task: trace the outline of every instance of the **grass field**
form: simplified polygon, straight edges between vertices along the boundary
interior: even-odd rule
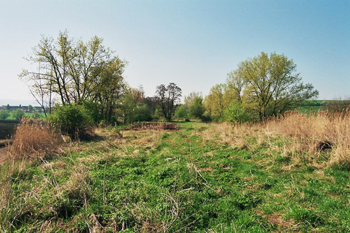
[[[59,149],[64,151],[54,155],[32,159],[10,160],[0,167],[0,231],[36,232],[40,231],[53,232],[87,232],[91,231],[116,232],[292,232],[350,232],[350,182],[347,162],[334,162],[340,147],[332,138],[328,138],[334,146],[332,149],[313,151],[310,145],[324,139],[316,134],[306,135],[310,126],[300,114],[292,115],[285,121],[299,122],[300,130],[293,134],[296,127],[291,125],[288,133],[280,121],[276,121],[271,124],[235,127],[229,124],[179,123],[177,131],[133,130],[119,132],[115,128],[99,129],[95,132],[100,136],[96,141],[66,144]],[[280,134],[282,127],[286,132]],[[329,133],[335,134],[329,127]]]
[[[34,113],[25,113],[25,116],[28,116],[33,119],[34,117]],[[43,113],[39,113],[40,119],[45,119],[45,114]],[[11,120],[15,120],[15,119],[12,115],[11,113],[10,116],[6,119]]]

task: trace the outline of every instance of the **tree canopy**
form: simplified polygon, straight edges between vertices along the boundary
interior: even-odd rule
[[[163,84],[157,86],[156,93],[157,102],[158,102],[161,108],[161,110],[164,116],[167,121],[171,121],[173,114],[174,116],[176,105],[179,101],[181,96],[182,96],[182,91],[180,87],[179,87],[174,83],[170,83],[167,87]]]
[[[40,70],[34,71],[24,70],[19,76],[28,81],[32,94],[43,108],[45,104],[51,106],[53,99],[65,106],[74,103],[81,104],[85,101],[89,100],[100,103],[102,113],[107,119],[110,118],[112,106],[115,104],[116,99],[120,97],[123,92],[125,84],[122,76],[126,62],[113,55],[113,52],[102,44],[103,40],[96,36],[85,42],[81,40],[77,41],[70,39],[67,32],[60,32],[56,41],[52,38],[43,37],[37,46],[33,48],[33,51],[28,60],[37,64]]]
[[[211,90],[210,94],[206,97],[205,102],[206,110],[213,116],[217,116],[222,117],[224,110],[229,106],[231,102],[236,102],[242,107],[251,112],[251,114],[256,115],[260,120],[267,116],[283,112],[288,109],[299,104],[304,100],[314,98],[318,96],[318,91],[314,89],[313,84],[304,84],[300,75],[296,70],[296,66],[293,61],[282,54],[271,53],[270,55],[263,52],[261,54],[251,59],[247,59],[239,64],[237,69],[229,73],[225,84],[217,84]]]

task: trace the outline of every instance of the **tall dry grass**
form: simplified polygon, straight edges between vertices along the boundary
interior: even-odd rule
[[[268,148],[267,153],[273,154],[272,150],[286,156],[291,156],[298,159],[307,160],[317,162],[326,159],[326,164],[350,168],[350,110],[346,109],[341,112],[335,112],[323,111],[307,114],[296,111],[287,111],[283,116],[271,117],[264,122],[259,124],[250,124],[234,125],[226,123],[219,124],[209,128],[208,130],[199,133],[204,142],[213,141],[220,142],[241,149],[245,148],[251,151],[253,151],[262,147]]]
[[[21,123],[17,126],[15,134],[13,138],[13,144],[9,148],[10,156],[13,158],[21,158],[28,157],[26,158],[41,156],[45,156],[49,154],[54,154],[59,152],[60,150],[59,146],[62,141],[61,136],[51,131],[46,123],[40,120],[36,119],[32,120],[29,118],[22,118]]]
[[[292,139],[292,142],[288,147],[293,151],[297,145],[300,147],[299,151],[302,150],[306,151],[311,155],[317,155],[322,152],[327,151],[329,154],[329,163],[343,166],[350,167],[350,109],[346,109],[340,112],[319,111],[315,113],[311,113],[308,115],[295,111],[289,111],[284,114],[284,116],[279,116],[268,120],[264,126],[267,132],[270,132],[275,135],[280,135]]]

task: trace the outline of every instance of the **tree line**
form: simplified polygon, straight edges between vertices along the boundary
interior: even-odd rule
[[[200,93],[193,92],[184,97],[184,103],[180,104],[182,89],[174,83],[157,85],[154,97],[146,97],[142,87],[133,88],[128,85],[123,75],[127,62],[114,55],[113,51],[103,45],[103,39],[96,36],[87,41],[71,39],[67,32],[60,32],[57,39],[43,37],[27,59],[38,66],[36,71],[23,70],[19,76],[27,82],[31,93],[47,115],[52,109],[57,110],[68,106],[77,108],[89,115],[93,122],[116,123],[129,123],[137,121],[147,121],[162,118],[170,122],[174,116],[185,119],[196,118],[206,121],[219,121],[242,122],[254,119],[261,120],[270,115],[275,115],[300,104],[304,100],[317,97],[319,92],[310,84],[304,84],[293,61],[282,54],[273,53],[269,54],[263,52],[255,57],[241,62],[237,69],[228,73],[226,82],[212,87],[208,95],[204,96]]]

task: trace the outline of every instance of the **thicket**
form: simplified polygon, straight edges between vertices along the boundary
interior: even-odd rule
[[[56,131],[69,136],[73,140],[83,139],[83,138],[87,137],[91,130],[94,125],[94,121],[90,111],[85,108],[84,105],[79,105],[71,104],[73,105],[56,106],[54,111],[52,115],[50,115],[49,120],[50,124]]]

